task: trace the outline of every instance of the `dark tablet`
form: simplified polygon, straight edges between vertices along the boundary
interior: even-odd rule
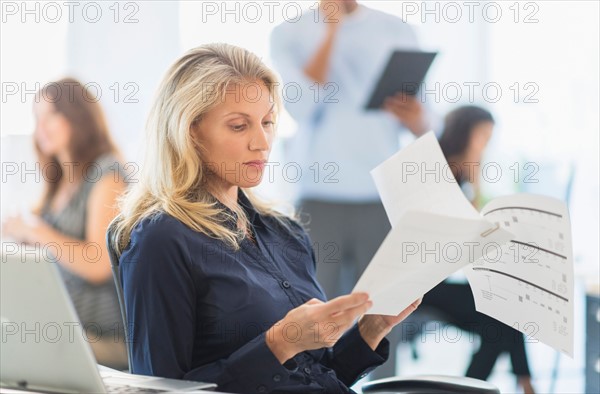
[[[406,51],[402,51],[398,50],[393,52],[382,75],[381,76],[373,93],[365,109],[380,109],[383,105],[385,98],[396,94],[400,92],[413,96],[417,94],[422,83],[437,53],[438,52]]]

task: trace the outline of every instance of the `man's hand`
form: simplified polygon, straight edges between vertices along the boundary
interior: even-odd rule
[[[410,96],[402,93],[399,93],[394,96],[389,97],[385,99],[383,109],[391,113],[408,129],[417,137],[427,132],[429,128],[429,124],[426,118],[423,106],[414,96]]]
[[[303,69],[305,75],[314,81],[320,84],[324,84],[328,82],[328,75],[334,42],[346,13],[346,8],[342,0],[323,0],[320,5],[320,10],[319,18],[323,21],[326,26],[326,33],[323,41],[316,51],[312,58],[306,64]]]
[[[322,19],[328,28],[329,33],[333,33],[337,31],[343,20],[347,12],[346,7],[343,0],[325,0],[320,3]]]

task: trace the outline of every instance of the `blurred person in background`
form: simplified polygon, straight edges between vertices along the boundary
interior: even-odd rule
[[[478,334],[480,338],[480,347],[473,355],[465,376],[484,380],[488,379],[499,356],[504,352],[509,352],[513,372],[517,378],[517,384],[528,394],[534,394],[525,347],[524,337],[522,333],[486,315],[476,311],[473,296],[469,285],[461,271],[438,285],[425,295],[422,303],[424,314],[430,308],[434,309],[436,315],[441,316],[443,320],[464,330]],[[439,141],[443,152],[458,183],[467,197],[479,211],[480,207],[480,166],[485,149],[492,135],[494,124],[494,120],[491,113],[482,108],[474,106],[462,106],[448,113],[445,119],[443,132]]]
[[[127,369],[127,358],[118,300],[109,259],[105,244],[105,234],[108,224],[116,215],[116,200],[126,189],[125,176],[117,149],[111,139],[105,117],[97,98],[75,79],[66,78],[46,85],[37,93],[33,108],[35,119],[34,144],[45,190],[31,215],[19,215],[8,217],[2,225],[4,235],[23,243],[39,246],[56,245],[56,258],[59,270],[69,293],[98,363],[117,369]]]
[[[482,108],[474,106],[464,106],[456,109],[447,114],[444,122],[443,131],[439,139],[440,146],[449,164],[455,178],[465,195],[478,210],[481,208],[480,193],[480,179],[479,175],[482,158],[486,147],[492,135],[494,124],[494,120],[490,112]]]
[[[271,36],[271,55],[275,69],[281,74],[283,85],[292,98],[285,100],[286,108],[298,124],[297,133],[291,141],[288,159],[300,163],[303,173],[299,183],[298,207],[301,212],[309,217],[309,230],[317,258],[317,277],[329,298],[350,293],[391,227],[369,171],[400,150],[399,135],[409,133],[418,137],[432,128],[431,117],[418,97],[399,95],[387,98],[381,111],[368,111],[364,108],[392,52],[399,49],[416,50],[419,46],[413,29],[400,18],[368,7],[353,0],[321,0],[318,10],[312,7],[304,11],[299,20],[287,21],[276,27]],[[396,353],[392,350],[387,363],[374,371],[371,377],[381,378],[395,375]],[[392,349],[396,349],[400,335],[395,331],[388,336]]]

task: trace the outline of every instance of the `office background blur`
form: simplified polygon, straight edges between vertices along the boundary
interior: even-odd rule
[[[542,193],[569,200],[573,232],[577,295],[576,352],[572,360],[539,343],[527,343],[534,379],[540,392],[547,392],[554,383],[556,392],[584,392],[586,290],[598,283],[599,100],[599,1],[446,2],[362,1],[367,6],[402,17],[416,29],[422,49],[440,52],[425,83],[427,100],[440,116],[460,104],[475,104],[488,108],[498,121],[486,158],[491,174],[484,178],[482,187],[484,199],[517,192]],[[85,82],[97,95],[106,111],[112,134],[134,173],[139,158],[145,120],[157,84],[170,63],[188,49],[204,43],[220,41],[242,46],[256,53],[271,65],[268,41],[271,30],[285,19],[295,19],[300,9],[316,9],[317,1],[236,2],[188,1],[77,2],[71,10],[60,2],[6,2],[2,3],[1,65],[2,83],[2,214],[25,210],[38,198],[40,184],[33,173],[34,161],[31,137],[34,127],[32,107],[35,92],[49,82],[69,74]],[[460,340],[464,352],[446,356],[449,344],[440,335],[430,334],[418,342],[420,358],[412,361],[407,348],[400,348],[400,375],[428,372],[462,375],[474,345],[465,337]],[[277,171],[258,188],[267,197],[293,201],[296,186]],[[285,143],[295,132],[294,121],[284,113],[271,160],[285,163]],[[507,393],[513,389],[508,359],[503,357],[491,380]],[[19,175],[13,177],[6,162],[19,165]]]

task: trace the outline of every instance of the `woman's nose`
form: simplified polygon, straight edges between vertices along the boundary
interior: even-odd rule
[[[268,150],[270,145],[269,135],[269,131],[262,126],[258,127],[251,140],[249,146],[250,150]]]

